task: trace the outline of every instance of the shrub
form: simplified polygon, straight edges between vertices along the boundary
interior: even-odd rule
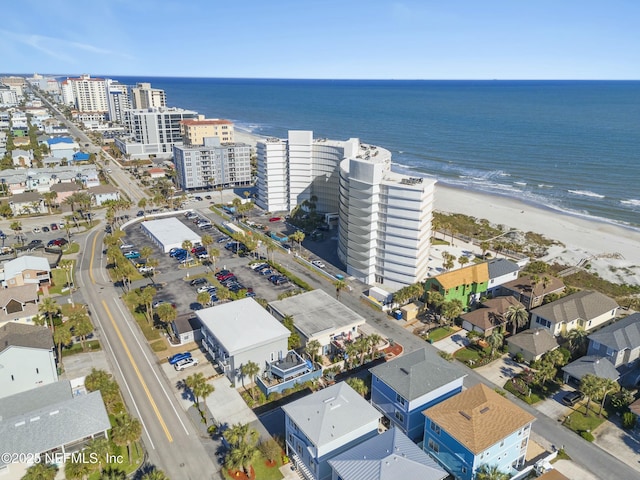
[[[587,431],[583,431],[579,433],[581,437],[589,442],[593,442],[594,440],[594,435]]]
[[[558,350],[563,356],[566,365],[569,361],[571,357],[571,353],[568,349],[564,347],[559,347]]]
[[[523,363],[524,361],[524,357],[522,353],[519,352],[515,355],[514,360],[519,363]]]
[[[628,429],[633,429],[637,422],[637,415],[632,412],[625,412],[622,416],[622,422],[623,428]]]

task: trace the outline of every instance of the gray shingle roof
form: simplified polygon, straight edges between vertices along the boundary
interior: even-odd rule
[[[331,459],[329,463],[340,477],[344,480],[440,480],[448,476],[447,472],[442,469],[438,464],[399,430],[394,428],[382,434],[372,438]]]
[[[536,356],[543,354],[558,347],[559,345],[555,337],[546,329],[530,329],[517,334],[507,339],[507,344],[512,344]]]
[[[640,347],[640,313],[635,313],[613,324],[609,325],[594,333],[588,336],[589,340],[594,341],[618,351]]]
[[[22,413],[40,409],[51,404],[57,403],[68,400],[72,398],[72,388],[69,381],[58,381],[0,399],[0,422],[4,419],[16,416]]]
[[[607,358],[598,356],[585,356],[563,367],[562,370],[575,378],[580,379],[586,375],[589,374],[595,375],[602,378],[607,378],[612,380],[616,380],[619,378],[619,374],[614,365]]]
[[[96,391],[91,393],[49,404],[33,410],[25,410],[21,413],[8,418],[3,418],[0,422],[0,451],[13,453],[28,452],[42,452],[74,442],[110,429],[110,422],[100,392]],[[43,387],[25,392],[37,396],[42,396]]]
[[[29,325],[18,323],[8,323],[0,328],[0,352],[12,346],[17,346],[50,350],[54,347],[53,337],[51,332],[47,327],[41,326]]]
[[[316,447],[320,447],[351,433],[355,430],[379,419],[381,414],[345,382],[341,382],[297,400],[282,407],[287,416],[298,426]]]
[[[461,378],[467,375],[455,365],[447,362],[431,351],[426,349],[421,349],[370,369],[370,372],[407,400],[411,401],[447,384]]]
[[[557,323],[562,322],[568,323],[578,319],[589,320],[593,319],[620,306],[614,300],[601,293],[587,290],[583,290],[532,310],[537,315],[548,320],[552,320]]]
[[[505,275],[519,271],[520,267],[516,263],[504,258],[500,258],[498,259],[494,259],[488,262],[489,279],[493,279]]]

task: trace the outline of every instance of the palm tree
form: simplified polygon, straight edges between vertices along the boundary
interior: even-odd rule
[[[83,461],[81,457],[71,457],[65,462],[64,472],[65,478],[72,480],[81,479],[85,480],[94,469],[92,463]]]
[[[73,336],[71,332],[69,323],[65,323],[54,331],[53,336],[54,343],[57,345],[57,357],[60,363],[62,359],[61,354],[61,350],[63,345],[68,345],[72,340]]]
[[[97,468],[102,472],[104,465],[107,464],[107,458],[111,451],[111,446],[109,440],[105,438],[95,438],[89,442],[86,447],[86,453],[89,458],[93,457],[97,457]],[[96,469],[96,464],[92,464],[92,468]]]
[[[216,262],[220,255],[220,250],[217,248],[211,248],[207,251],[213,263],[213,268],[215,272],[216,266]]]
[[[497,465],[490,466],[487,464],[483,464],[477,469],[476,474],[476,480],[508,480],[510,477],[510,475],[501,471]]]
[[[142,210],[145,211],[147,205],[147,201],[144,197],[140,199],[138,203],[138,207]]]
[[[153,249],[149,246],[145,246],[140,249],[140,255],[145,261],[146,263],[153,253]]]
[[[461,255],[458,259],[458,263],[463,267],[468,263],[469,263],[470,259],[465,255]]]
[[[580,352],[582,352],[585,350],[587,342],[587,332],[582,328],[578,327],[570,331],[566,336],[568,343],[569,348],[574,356]]]
[[[58,470],[57,466],[52,464],[36,463],[27,469],[26,473],[20,480],[54,480]]]
[[[138,419],[131,417],[128,413],[124,413],[115,418],[115,424],[112,429],[111,438],[114,443],[119,446],[127,446],[128,461],[131,463],[131,451],[130,447],[132,442],[136,442],[140,439],[142,431],[141,423]]]
[[[123,471],[117,468],[113,467],[109,467],[103,470],[97,480],[127,480],[127,474]]]
[[[215,389],[212,385],[208,383],[206,379],[202,373],[198,372],[191,375],[185,379],[185,385],[192,393],[194,397],[194,402],[199,411],[200,409],[200,400],[206,400],[207,397],[213,393]]]
[[[60,314],[61,311],[60,307],[55,300],[51,297],[46,297],[39,303],[38,311],[43,314],[48,318],[48,325],[52,330],[55,334],[54,320],[53,319]]]
[[[210,254],[209,250],[211,245],[215,242],[214,241],[211,235],[207,234],[206,234],[201,237],[201,241],[202,245],[206,248],[208,254]]]
[[[204,306],[208,305],[211,301],[211,296],[208,292],[204,291],[197,294],[196,302]]]
[[[490,248],[490,242],[486,241],[482,241],[480,244],[480,248],[482,249],[482,254],[483,258],[485,257],[487,253]]]
[[[190,254],[192,247],[193,249],[193,244],[190,240],[186,240],[182,242],[182,248],[186,250]]]
[[[145,315],[149,324],[151,324],[153,320],[153,301],[154,297],[157,292],[155,288],[149,287],[142,290],[138,290],[135,296],[136,300],[136,303],[142,304],[145,308]]]
[[[462,302],[458,299],[453,299],[445,302],[440,306],[441,322],[447,326],[461,314],[463,310]]]
[[[360,355],[359,364],[362,365],[364,364],[364,358],[366,354],[369,350],[370,342],[368,338],[364,336],[360,336],[354,343]]]
[[[365,397],[369,389],[368,388],[364,380],[360,378],[356,377],[352,377],[348,379],[347,378],[346,383],[353,388],[354,392],[355,391],[363,397]]]
[[[525,326],[528,320],[528,313],[524,306],[520,304],[516,305],[510,305],[505,315],[506,320],[511,323],[512,327],[512,335],[515,335],[517,333],[517,329]]]
[[[169,326],[171,322],[175,320],[177,316],[175,307],[169,303],[161,303],[156,309],[156,314],[160,322],[169,334]]]
[[[586,374],[581,380],[579,389],[587,398],[587,403],[584,416],[588,416],[589,407],[592,399],[596,399],[600,393],[602,389],[601,384],[602,379],[592,374]]]
[[[374,360],[377,356],[378,350],[378,346],[383,339],[379,334],[375,333],[372,334],[368,336],[372,350],[371,351],[372,357]]]
[[[353,364],[353,360],[356,355],[358,351],[357,347],[353,341],[352,343],[350,343],[346,344],[344,349],[349,370]]]
[[[334,286],[336,290],[336,298],[339,298],[340,296],[340,292],[344,289],[345,289],[347,285],[345,281],[339,279],[334,282]]]
[[[142,475],[141,480],[169,480],[169,479],[164,473],[162,470],[157,470],[154,466],[153,470],[149,471]]]
[[[602,378],[601,381],[602,394],[602,398],[600,406],[599,415],[601,418],[607,395],[611,393],[615,393],[621,390],[620,384],[615,380],[607,378]]]
[[[234,424],[230,429],[225,432],[225,438],[231,447],[228,451],[225,457],[225,466],[230,469],[238,471],[242,469],[245,473],[249,473],[251,467],[251,463],[255,460],[259,452],[257,445],[259,434],[257,430],[250,428],[248,424]]]
[[[69,317],[68,322],[73,335],[80,337],[80,341],[82,346],[83,351],[86,351],[85,343],[87,335],[94,331],[94,327],[90,319],[85,311],[75,310]]]
[[[246,391],[246,387],[244,387],[244,378],[247,377],[253,382],[256,375],[259,373],[260,369],[259,365],[256,362],[248,361],[240,367],[241,378],[242,384]],[[253,387],[250,391],[251,398],[254,399],[253,392]]]
[[[298,230],[297,231],[290,235],[289,234],[289,238],[299,244],[299,253],[301,253],[301,244],[305,237],[304,231]]]
[[[502,332],[498,328],[494,328],[491,333],[486,339],[487,342],[491,348],[491,356],[494,356],[495,350],[501,347],[504,339]]]
[[[318,351],[321,347],[321,345],[319,341],[315,340],[311,340],[306,344],[305,349],[305,353],[308,355],[312,362],[315,362],[316,360],[317,355]]]

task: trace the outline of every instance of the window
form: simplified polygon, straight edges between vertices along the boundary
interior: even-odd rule
[[[396,410],[394,415],[397,420],[402,423],[404,422],[404,418],[403,414]]]
[[[428,445],[431,450],[437,453],[439,453],[439,444],[434,441],[433,439],[429,439],[428,441]]]
[[[616,352],[612,349],[608,347],[607,346],[606,355],[612,357],[613,357]]]
[[[430,422],[430,429],[436,433],[438,435],[440,435],[441,429],[439,425],[433,422]]]
[[[396,402],[404,406],[405,404],[405,400],[401,395],[397,394],[396,397]]]
[[[461,466],[461,473],[466,474],[467,472],[467,468],[463,466],[462,468]]]

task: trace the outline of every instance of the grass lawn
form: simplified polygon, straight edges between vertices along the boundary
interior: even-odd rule
[[[61,354],[62,352],[62,357],[66,357],[80,353],[84,353],[82,346],[80,342],[74,344],[69,348],[63,348]],[[100,344],[98,340],[85,341],[86,352],[92,352],[101,350]]]
[[[464,363],[468,364],[469,360],[476,364],[481,360],[480,354],[481,348],[471,346],[466,348],[461,349],[454,353],[454,357],[458,360]],[[487,356],[492,352],[490,347],[485,347],[484,352]],[[473,368],[475,365],[469,365]]]
[[[603,409],[603,414],[602,418],[598,416],[599,404],[591,403],[591,407],[588,412],[587,416],[585,416],[586,407],[586,403],[579,405],[566,419],[563,424],[570,429],[579,434],[580,433],[586,431],[592,432],[606,420],[608,415],[606,409]],[[593,407],[596,411],[592,411]]]
[[[129,464],[128,459],[127,450],[126,446],[117,446],[112,443],[111,446],[112,450],[110,454],[118,456],[121,455],[123,459],[123,464],[111,464],[106,467],[112,467],[116,470],[122,471],[129,475],[138,469],[141,465],[144,459],[144,451],[139,441],[131,444],[130,448],[131,452],[131,461]],[[99,471],[96,471],[88,476],[88,480],[100,480],[101,476]]]
[[[452,328],[444,327],[438,327],[435,329],[430,331],[429,334],[428,339],[432,341],[432,342],[436,342],[445,338],[457,332],[457,330]]]
[[[65,286],[67,284],[70,273],[66,270],[62,268],[56,268],[51,270],[52,283],[53,285],[49,290],[49,294],[63,294],[62,290]],[[75,260],[73,260],[73,268],[75,268]]]
[[[77,304],[62,303],[64,304],[60,304],[60,309],[61,307],[62,314],[64,317],[68,317],[73,313],[77,311],[80,311],[86,313],[85,306],[82,304],[75,303]]]
[[[67,247],[63,249],[63,253],[64,255],[78,253],[80,249],[80,245],[77,243],[73,242],[65,246]]]
[[[511,379],[505,383],[503,388],[509,392],[513,394],[528,404],[534,404],[540,401],[541,399],[539,395],[532,391],[528,396],[520,393],[513,385]]]
[[[449,246],[450,244],[450,242],[445,240],[432,238],[431,241],[431,245],[445,245]]]
[[[253,467],[255,471],[255,476],[256,480],[279,480],[283,478],[283,476],[279,470],[279,467],[283,465],[280,459],[274,467],[267,467],[265,458],[261,453],[253,464]],[[230,480],[234,480],[234,477],[230,476],[226,468],[223,468],[222,471],[224,478]]]
[[[126,305],[143,332],[143,333],[148,341],[157,340],[161,337],[161,329],[157,329],[152,326],[147,320],[147,318],[143,312],[135,311],[135,305],[130,304],[130,302],[125,301]]]

